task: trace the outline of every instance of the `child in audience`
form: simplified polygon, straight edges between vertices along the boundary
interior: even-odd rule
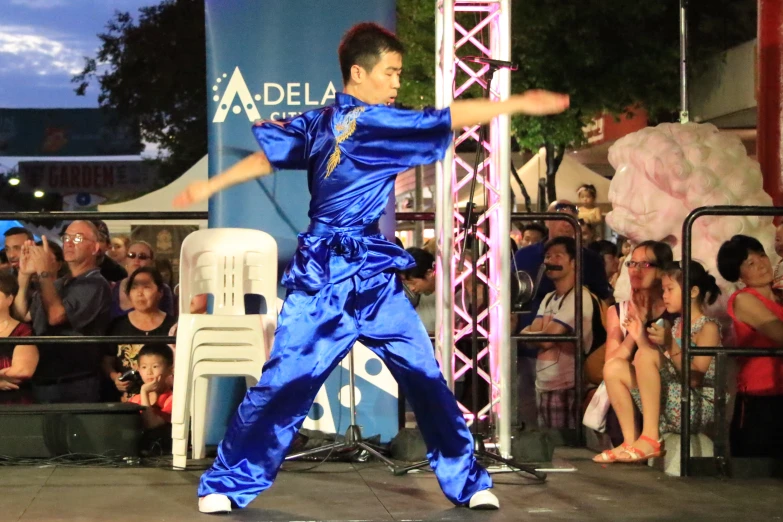
[[[666,335],[664,326],[655,323],[646,330],[636,313],[628,313],[624,325],[639,347],[633,366],[634,370],[629,373],[627,382],[634,401],[642,411],[644,421],[641,436],[632,444],[627,445],[618,457],[617,462],[637,462],[666,454],[660,437],[661,433],[679,433],[681,428],[681,416],[682,324],[681,317],[676,318],[671,329],[671,336]],[[704,315],[704,306],[714,304],[721,292],[714,277],[707,272],[700,263],[692,261],[690,267],[691,271],[690,292],[692,297],[691,306],[691,346],[721,346],[721,329],[717,320]],[[691,360],[691,425],[694,432],[699,432],[714,420],[714,389],[715,367],[714,358],[710,356],[697,356]],[[665,270],[662,277],[663,299],[667,312],[674,314],[682,314],[682,271],[678,264]]]
[[[578,189],[577,193],[580,203],[578,210],[578,218],[583,220],[588,224],[593,226],[600,225],[603,221],[603,217],[600,208],[595,205],[595,201],[597,197],[596,187],[590,184],[585,184]]]
[[[173,365],[173,351],[165,344],[152,343],[143,345],[137,356],[138,368],[143,384],[139,393],[130,398],[128,402],[138,404],[146,407],[142,414],[143,426],[145,430],[153,430],[170,424],[171,418],[173,395],[172,389]]]

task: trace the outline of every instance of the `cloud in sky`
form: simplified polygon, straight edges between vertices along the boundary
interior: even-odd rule
[[[26,7],[32,9],[50,9],[58,7],[64,6],[68,3],[64,0],[10,0],[11,5]]]
[[[44,75],[55,74],[63,74],[72,75],[78,73],[83,66],[83,58],[84,52],[64,39],[60,39],[55,35],[47,34],[29,26],[0,25],[0,75],[20,73]]]

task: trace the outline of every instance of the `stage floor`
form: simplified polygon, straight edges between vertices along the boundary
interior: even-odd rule
[[[700,478],[684,479],[668,477],[645,466],[601,466],[588,461],[594,453],[584,450],[559,450],[557,456],[573,464],[579,471],[568,473],[551,473],[547,484],[539,485],[511,474],[495,474],[495,491],[501,502],[502,510],[493,512],[473,512],[464,508],[455,508],[444,498],[432,472],[395,477],[379,464],[327,463],[310,472],[295,472],[313,465],[309,463],[288,463],[273,487],[244,510],[212,519],[250,521],[445,520],[470,521],[580,520],[783,520],[783,481],[771,479],[745,480]],[[199,471],[176,472],[165,469],[139,468],[123,469],[101,468],[0,467],[0,521],[119,521],[138,522],[211,520],[197,512],[195,494]]]

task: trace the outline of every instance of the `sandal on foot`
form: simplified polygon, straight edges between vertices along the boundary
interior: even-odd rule
[[[606,450],[597,455],[593,458],[593,462],[605,464],[606,463],[612,463],[618,461],[618,456],[613,448],[609,450]],[[623,442],[620,447],[624,451],[630,449],[631,445],[625,442]]]
[[[646,443],[654,449],[651,452],[647,453],[638,448],[631,446],[624,448],[624,452],[629,456],[627,458],[623,457],[618,457],[615,461],[622,463],[629,463],[646,462],[648,459],[662,457],[667,453],[663,447],[663,440],[659,440],[657,441],[642,434],[638,440]]]

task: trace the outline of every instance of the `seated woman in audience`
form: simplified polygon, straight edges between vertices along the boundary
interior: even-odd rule
[[[141,241],[135,241],[129,246],[126,260],[125,267],[129,274],[142,267],[153,267],[155,263],[153,249],[147,242]],[[115,285],[112,290],[112,306],[111,315],[112,319],[122,316],[128,313],[133,309],[127,288],[130,276]],[[160,309],[170,315],[175,317],[174,310],[174,297],[170,287],[163,282],[161,288],[162,294],[162,298],[160,302]]]
[[[751,348],[780,348],[783,344],[783,299],[778,291],[773,288],[773,271],[771,262],[760,242],[754,238],[742,235],[736,235],[720,247],[717,259],[719,272],[727,281],[734,282],[740,281],[744,287],[733,294],[728,301],[728,314],[732,318],[738,347]],[[737,394],[731,429],[731,448],[733,457],[783,457],[783,358],[777,357],[736,358],[738,367],[737,384]]]
[[[630,396],[643,413],[642,435],[635,439],[626,439],[624,449],[615,461],[622,462],[635,462],[665,455],[660,433],[679,433],[681,428],[681,406],[682,330],[681,317],[675,318],[670,337],[659,323],[645,329],[636,312],[630,311],[623,325],[639,347],[632,365],[626,361],[616,365],[615,371],[606,374],[605,382],[613,404],[626,403],[617,411],[626,411]],[[713,305],[721,293],[715,279],[700,264],[692,261],[690,286],[691,302],[691,345],[702,347],[720,346],[721,341],[720,325],[717,320],[704,315],[704,305]],[[696,432],[703,430],[714,419],[714,357],[701,356],[691,359],[691,427]],[[662,273],[663,299],[669,314],[682,314],[682,271],[678,264]],[[638,426],[622,424],[634,422],[631,415],[618,416],[624,433],[637,433]]]
[[[608,382],[617,371],[623,372],[633,359],[636,352],[636,341],[627,333],[624,323],[632,303],[639,319],[647,328],[664,316],[670,319],[663,301],[661,282],[662,268],[673,263],[673,254],[670,246],[666,243],[654,241],[645,241],[636,246],[626,258],[626,266],[629,273],[632,297],[630,301],[622,301],[609,308],[607,312],[606,323],[607,338],[606,343],[605,364],[603,370],[604,379]],[[634,426],[635,411],[629,395],[627,401],[623,399],[615,406],[611,391],[607,387],[612,408],[607,416],[607,431],[616,447],[600,454],[594,460],[598,462],[610,462],[617,459],[626,445],[635,440],[633,428],[628,432],[622,426]],[[631,422],[625,420],[618,425],[618,417],[631,417]]]
[[[140,267],[128,277],[127,295],[131,302],[132,310],[127,314],[114,319],[106,335],[141,336],[167,336],[176,321],[174,317],[161,310],[159,305],[163,295],[163,282],[160,273],[152,267]],[[142,345],[121,344],[110,346],[104,356],[103,367],[106,374],[113,383],[117,391],[122,394],[121,399],[126,400],[138,393],[141,385],[139,377],[121,381],[119,378],[131,370],[138,370],[136,357]]]
[[[39,353],[37,347],[33,345],[22,345],[0,344],[0,404],[16,404],[33,403],[32,395],[29,381],[38,365]],[[17,278],[9,271],[0,271],[0,337],[24,337],[32,335],[31,327],[12,318],[10,312],[14,299],[18,292]]]

